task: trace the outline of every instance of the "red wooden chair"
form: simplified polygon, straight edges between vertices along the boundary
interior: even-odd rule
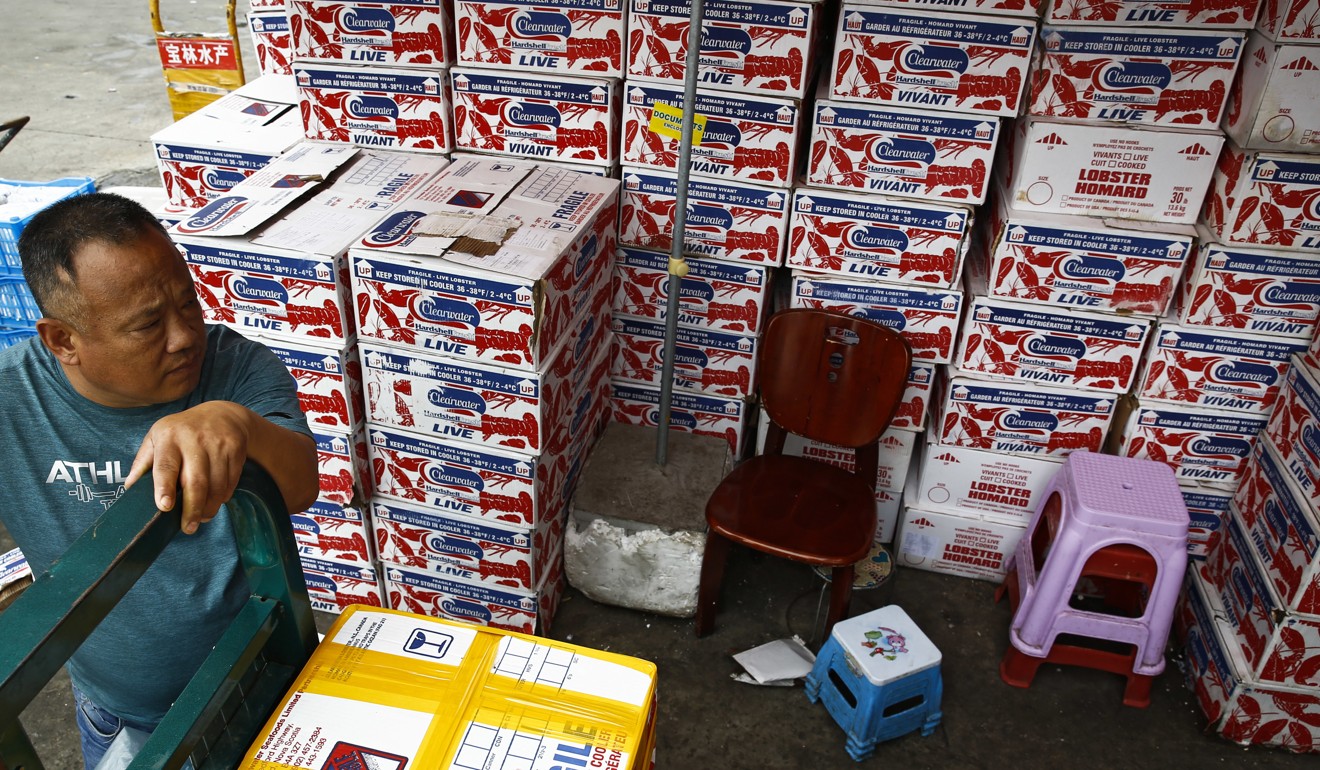
[[[874,497],[878,458],[878,440],[888,426],[903,396],[911,360],[910,346],[900,334],[876,322],[832,311],[793,308],[773,315],[764,335],[758,373],[762,403],[770,421],[764,452],[737,466],[712,493],[705,510],[709,529],[703,560],[696,618],[696,635],[703,636],[712,630],[728,551],[734,542],[778,557],[832,569],[830,603],[825,634],[847,614],[854,578],[854,565],[871,551],[877,522]],[[853,473],[818,461],[782,454],[786,432],[858,451]]]

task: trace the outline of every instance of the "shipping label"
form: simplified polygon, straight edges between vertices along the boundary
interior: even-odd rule
[[[1320,244],[1320,157],[1291,153],[1269,153],[1245,151],[1229,144],[1220,156],[1211,187],[1205,201],[1203,221],[1223,243],[1253,245],[1313,252]]]
[[[376,557],[374,544],[367,519],[358,508],[342,506],[319,499],[312,507],[305,511],[291,516],[294,538],[300,549],[305,547],[311,552],[329,560],[370,565]]]
[[[1116,395],[1052,389],[1031,385],[991,382],[955,376],[945,389],[946,396],[936,414],[935,437],[939,443],[1014,454],[1065,456],[1074,451],[1100,452],[1114,415]]]
[[[1185,325],[1225,330],[1238,330],[1305,340],[1313,336],[1320,313],[1320,264],[1313,255],[1286,251],[1271,251],[1219,244],[1208,234],[1202,237],[1192,265],[1184,278],[1179,307],[1179,318]]]
[[[802,100],[811,89],[810,79],[817,50],[817,26],[821,8],[816,3],[799,2],[712,0],[704,4],[698,78],[698,84],[735,92],[771,94]],[[629,15],[628,58],[626,76],[631,84],[634,79],[683,82],[692,3],[681,0],[632,0]]]
[[[453,86],[455,144],[459,148],[518,156],[607,165],[616,162],[619,142],[617,133],[621,108],[617,84],[608,80],[455,68],[450,74]]]
[[[994,582],[1001,582],[1007,572],[1007,565],[1023,533],[1021,526],[941,512],[905,507],[899,530],[896,558],[898,565]]]
[[[1016,117],[1030,64],[1036,26],[1033,20],[966,14],[948,14],[923,10],[878,8],[848,3],[842,8],[836,37],[831,94],[833,98],[883,104],[922,106],[942,110],[1010,117]]]
[[[440,153],[452,151],[454,130],[449,119],[453,114],[448,78],[440,72],[379,67],[366,68],[352,65],[310,64],[295,61],[293,68],[299,92],[299,104],[308,138],[375,148]]]
[[[1150,402],[1139,405],[1130,416],[1121,436],[1119,455],[1162,462],[1173,468],[1178,480],[1226,484],[1236,484],[1240,478],[1258,435],[1266,424],[1266,416]]]
[[[455,61],[452,45],[453,24],[450,6],[441,0],[392,0],[388,2],[358,2],[354,0],[287,0],[293,54],[298,60],[358,64],[386,67],[404,65],[426,66],[437,72]]]
[[[821,189],[796,188],[785,264],[794,268],[845,275],[851,277],[952,288],[959,280],[972,219],[971,210],[960,206],[917,202],[871,194],[850,194]]]
[[[1125,393],[1132,385],[1150,327],[1149,319],[1099,314],[1074,310],[1060,306],[1032,306],[974,296],[954,360],[956,367],[968,373],[1005,377],[1018,380],[1116,393]]]
[[[1047,455],[1020,455],[980,450],[958,445],[943,445],[931,440],[926,446],[912,503],[924,509],[945,510],[966,516],[981,515],[1025,527],[1042,501],[1049,483],[1058,471],[1063,458]]]
[[[773,266],[780,264],[786,241],[789,212],[787,191],[729,180],[724,181],[694,177],[689,179],[684,241],[685,253],[723,260]],[[619,241],[624,245],[669,252],[672,245],[672,226],[676,201],[677,175],[667,171],[628,167],[623,172]]]
[[[702,89],[696,92],[694,112],[705,119],[699,143],[694,140],[689,166],[692,173],[721,178],[732,178],[784,187],[793,185],[798,165],[796,149],[802,132],[803,117],[798,101],[782,98],[740,95]],[[674,170],[678,167],[679,137],[666,137],[649,129],[653,110],[658,103],[679,111],[684,109],[684,91],[680,85],[629,83],[625,89],[626,104],[623,115],[624,144],[621,157],[624,163]]]
[[[459,63],[529,72],[584,74],[614,78],[623,77],[623,39],[626,27],[625,13],[621,0],[456,0],[454,10],[457,33],[457,53]]]
[[[721,396],[743,398],[750,396],[754,387],[757,349],[756,337],[719,331],[678,327],[672,368],[674,387]],[[619,316],[612,319],[613,345],[611,376],[658,385],[663,368],[666,325],[652,321]]]
[[[995,118],[820,100],[816,105],[807,180],[812,185],[894,194],[928,200],[977,204],[985,201],[1000,126]]]
[[[898,332],[909,342],[913,359],[933,363],[948,363],[952,357],[961,319],[964,296],[960,290],[931,289],[914,285],[888,284],[830,276],[798,273],[794,276],[791,306],[830,309],[876,321]]]
[[[1272,412],[1293,354],[1305,350],[1306,341],[1166,324],[1161,324],[1145,357],[1145,364],[1135,392],[1138,398],[1168,401],[1266,415]]]
[[[769,311],[770,273],[765,267],[723,263],[701,258],[687,259],[688,274],[680,279],[679,324],[691,327],[747,334],[758,334]],[[668,270],[669,254],[624,247],[616,253],[612,308],[616,313],[664,322],[668,313],[670,277]]]
[[[1163,32],[1089,28],[1042,27],[1042,50],[1037,68],[1033,69],[1029,110],[1034,115],[1217,129],[1246,36],[1238,30],[1198,33],[1180,29]]]

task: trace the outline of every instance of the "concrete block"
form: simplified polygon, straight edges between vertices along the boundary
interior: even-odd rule
[[[612,423],[588,459],[571,507],[565,537],[565,569],[568,582],[589,598],[607,604],[679,617],[692,617],[695,613],[706,527],[704,511],[707,499],[732,466],[727,441],[707,436],[670,432],[665,466],[656,464],[656,428]]]

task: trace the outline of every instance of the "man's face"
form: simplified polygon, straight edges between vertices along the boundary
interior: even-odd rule
[[[173,243],[159,231],[149,230],[133,242],[122,245],[88,242],[75,255],[76,293],[82,304],[67,327],[69,354],[60,356],[72,384],[84,396],[102,405],[119,408],[167,403],[189,394],[198,385],[205,348],[205,331],[202,311],[186,264]]]

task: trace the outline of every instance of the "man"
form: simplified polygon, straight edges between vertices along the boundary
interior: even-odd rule
[[[182,531],[69,662],[85,764],[93,769],[123,725],[150,732],[191,678],[248,595],[224,502],[231,498],[245,460],[255,461],[273,476],[291,513],[306,509],[317,496],[316,446],[297,403],[295,382],[272,352],[223,327],[206,325],[185,261],[157,220],[139,204],[117,195],[95,194],[64,200],[35,215],[18,244],[25,277],[42,312],[36,338],[0,353],[0,446],[5,447],[4,478],[7,502],[0,504],[0,516],[38,575],[128,488],[151,470],[157,504],[163,510],[181,509]]]

